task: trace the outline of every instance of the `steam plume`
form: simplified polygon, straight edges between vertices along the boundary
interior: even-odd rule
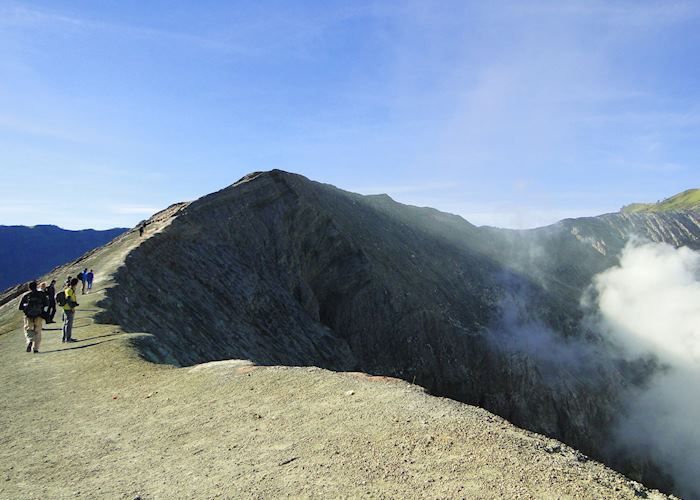
[[[598,323],[602,331],[631,359],[653,355],[664,366],[646,387],[633,391],[627,398],[624,415],[619,418],[615,430],[620,445],[630,452],[650,455],[670,472],[684,496],[700,498],[700,387],[700,254],[686,248],[677,249],[667,244],[643,243],[636,241],[627,245],[621,257],[620,264],[596,276],[592,285],[597,293]]]

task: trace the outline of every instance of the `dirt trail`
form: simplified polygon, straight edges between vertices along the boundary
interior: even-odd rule
[[[272,497],[471,498],[605,498],[662,497],[555,441],[515,427],[481,409],[424,394],[421,389],[404,382],[352,373],[335,373],[315,368],[255,367],[244,361],[223,361],[179,369],[142,361],[131,346],[132,333],[125,333],[116,325],[95,324],[93,318],[106,288],[112,286],[110,276],[133,246],[139,244],[138,232],[132,232],[72,267],[91,266],[102,271],[93,294],[81,296],[74,335],[80,342],[67,345],[60,342],[60,323],[46,328],[41,354],[25,354],[16,299],[0,308],[0,379],[4,393],[0,409],[0,498],[268,498]],[[57,270],[59,280],[68,268]]]

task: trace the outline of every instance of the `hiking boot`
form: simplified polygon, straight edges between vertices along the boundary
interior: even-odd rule
[[[33,353],[37,354],[35,353],[39,353],[39,350],[38,349],[34,349],[33,352]]]
[[[71,338],[72,339],[68,339],[67,342],[78,342],[79,340]]]
[[[31,352],[32,348],[33,341],[32,343],[31,341],[27,344],[26,351],[27,353]]]

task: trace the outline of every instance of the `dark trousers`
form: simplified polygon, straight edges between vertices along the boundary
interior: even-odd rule
[[[49,305],[47,311],[48,321],[53,321],[56,311],[56,304],[55,300],[51,300],[50,302],[49,300]]]
[[[73,323],[75,312],[74,310],[64,310],[63,337],[63,341],[66,342],[72,340],[72,331]]]

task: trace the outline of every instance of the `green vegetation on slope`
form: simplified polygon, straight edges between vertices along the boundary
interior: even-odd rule
[[[683,192],[656,203],[634,203],[624,206],[620,211],[624,213],[651,212],[662,212],[686,210],[700,207],[700,189],[690,189]]]

